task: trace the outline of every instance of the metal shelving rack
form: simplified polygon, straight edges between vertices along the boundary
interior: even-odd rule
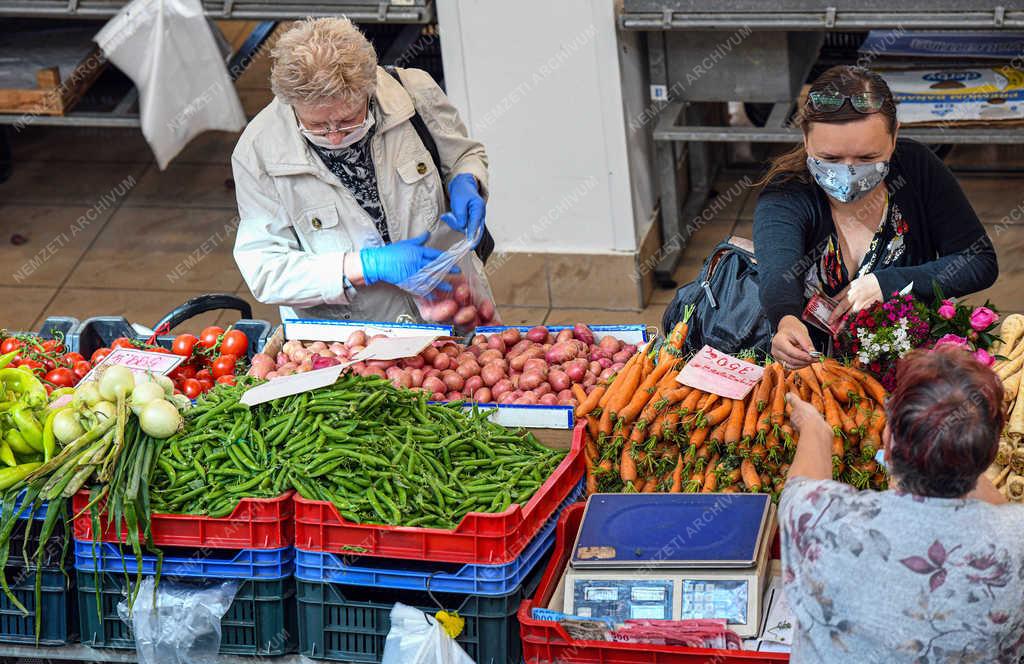
[[[712,4],[702,0],[625,0],[618,19],[620,29],[646,32],[651,84],[664,86],[670,96],[655,102],[658,112],[654,130],[656,170],[660,195],[661,229],[665,249],[654,276],[661,285],[673,285],[673,274],[688,237],[689,220],[698,218],[707,201],[716,167],[710,151],[710,144],[736,142],[791,143],[800,140],[800,130],[788,124],[796,105],[793,100],[774,103],[764,127],[715,126],[705,122],[708,104],[672,98],[669,71],[671,57],[667,35],[677,31],[732,31],[815,32],[881,29],[982,30],[1024,29],[1024,0],[998,4],[989,0],[779,0],[718,0]],[[927,143],[973,144],[1024,144],[1024,127],[954,127],[903,128],[900,134]],[[688,163],[689,191],[678,191],[676,165],[685,157]],[[739,98],[720,101],[764,101]],[[768,57],[778,59],[779,53],[764,53]],[[805,62],[804,75],[814,62]],[[694,63],[678,63],[686,69]]]

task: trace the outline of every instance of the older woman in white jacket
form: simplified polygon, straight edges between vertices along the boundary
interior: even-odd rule
[[[374,48],[347,18],[303,20],[281,36],[272,51],[271,85],[276,98],[249,123],[233,152],[232,161],[240,219],[234,250],[235,261],[256,300],[280,306],[282,317],[393,321],[403,315],[417,315],[412,298],[395,286],[430,262],[440,251],[428,245],[449,246],[457,232],[478,238],[485,214],[487,160],[483,145],[469,138],[456,110],[428,73],[413,69],[395,69],[393,74],[378,66]],[[411,120],[418,111],[437,147],[440,173]],[[451,215],[446,212],[445,186],[451,202]]]

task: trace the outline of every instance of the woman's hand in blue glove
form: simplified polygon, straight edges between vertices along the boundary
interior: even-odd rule
[[[482,234],[482,228],[485,222],[486,210],[486,204],[479,192],[478,184],[474,176],[468,173],[461,173],[453,178],[449,184],[449,196],[451,207],[451,211],[455,218],[456,224],[445,221],[454,228],[465,233],[467,237],[478,242]]]
[[[380,247],[368,247],[360,250],[360,256],[365,283],[369,285],[379,282],[398,284],[408,279],[441,255],[442,251],[425,245],[430,233],[424,233],[419,236]],[[458,273],[458,268],[454,267],[452,273]]]

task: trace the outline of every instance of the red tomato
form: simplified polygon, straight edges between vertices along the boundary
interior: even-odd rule
[[[194,399],[198,397],[203,390],[202,384],[197,380],[193,378],[188,378],[182,382],[182,392],[190,399]]]
[[[70,369],[62,367],[50,370],[45,376],[44,380],[58,387],[73,387],[77,381],[77,378],[74,372]]]
[[[159,346],[148,349],[151,352],[163,354],[173,354],[172,350],[162,347]]]
[[[212,367],[212,374],[214,378],[219,378],[223,376],[234,374],[237,360],[235,355],[229,354],[225,354],[217,357],[214,361]]]
[[[203,392],[206,392],[213,388],[214,382],[213,380],[200,380],[199,383],[201,384]]]
[[[190,363],[183,363],[173,370],[169,376],[173,380],[180,383],[188,379],[194,379],[196,375],[196,370]]]
[[[229,374],[221,376],[216,379],[216,383],[219,384],[236,385],[236,376],[233,374]]]
[[[111,348],[134,348],[135,346],[132,340],[126,337],[120,337],[112,341]]]
[[[183,334],[176,336],[172,343],[172,353],[176,355],[187,357],[192,354],[194,346],[198,340],[196,336],[191,334]]]
[[[51,359],[47,357],[43,357],[41,361],[44,368],[48,371],[53,370],[58,367],[56,363]]]
[[[85,360],[84,356],[79,353],[75,352],[70,352],[63,355],[62,359],[67,366],[71,366],[78,362]]]
[[[4,340],[0,345],[0,354],[6,354],[12,351],[17,350],[23,347],[24,343],[20,340],[12,337]]]
[[[195,375],[196,379],[202,381],[213,381],[214,377],[210,369],[203,368],[205,369],[198,370]]]
[[[104,347],[96,350],[91,356],[89,361],[94,365],[98,364],[100,362],[112,352],[112,349]]]
[[[55,339],[43,340],[41,344],[43,352],[50,353],[63,353],[64,347],[62,343]]]
[[[220,352],[224,355],[233,355],[237,357],[245,356],[249,347],[249,341],[245,334],[239,330],[232,330],[225,333],[221,343]]]
[[[42,363],[38,361],[30,359],[21,359],[14,363],[16,367],[26,366],[33,370],[33,372],[41,373],[44,367]]]
[[[73,369],[72,369],[76,376],[80,379],[87,375],[92,368],[92,366],[90,362],[83,360],[74,363]]]
[[[206,349],[211,349],[216,346],[220,337],[224,332],[223,328],[216,326],[210,326],[202,329],[199,339],[199,345]]]

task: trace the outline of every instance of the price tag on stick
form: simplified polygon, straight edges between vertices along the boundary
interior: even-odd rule
[[[756,364],[739,359],[705,345],[682,369],[676,379],[679,383],[731,399],[743,399],[763,375],[764,369]]]
[[[84,383],[96,379],[104,368],[115,365],[125,366],[135,373],[148,373],[167,375],[187,358],[171,354],[148,351],[132,348],[115,348],[79,382]]]

